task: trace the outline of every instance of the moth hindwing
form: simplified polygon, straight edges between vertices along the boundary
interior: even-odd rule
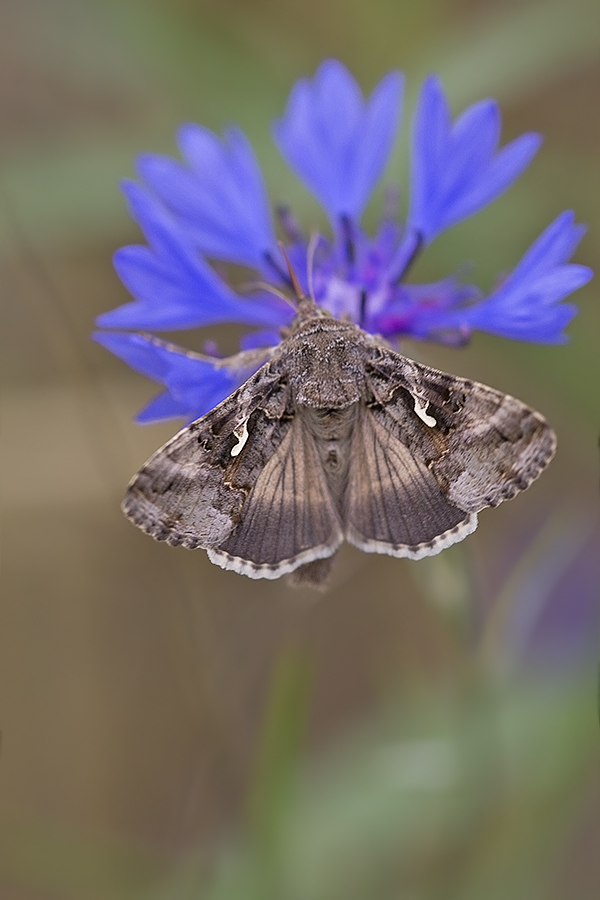
[[[516,496],[536,479],[555,453],[555,433],[538,413],[514,398],[478,383],[440,372],[406,358],[352,324],[315,314],[299,321],[267,361],[250,379],[212,411],[187,427],[154,454],[131,481],[122,507],[128,518],[154,538],[192,549],[205,548],[212,562],[253,578],[275,578],[295,571],[295,582],[318,584],[326,580],[335,553],[344,539],[365,551],[415,559],[434,554],[469,535],[476,527],[478,511]]]

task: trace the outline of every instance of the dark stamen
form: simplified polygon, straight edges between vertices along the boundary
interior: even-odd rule
[[[420,254],[424,244],[424,239],[421,233],[417,231],[415,245],[413,249],[399,274],[395,277],[394,284],[399,284],[401,281],[407,274],[409,270],[413,265]]]
[[[293,284],[284,268],[280,266],[270,251],[264,251],[264,257],[266,261],[272,268],[283,282],[289,287],[293,287]]]
[[[359,325],[362,327],[364,323],[366,314],[367,293],[366,289],[362,288],[360,292],[359,318]]]
[[[283,230],[290,241],[295,242],[300,242],[304,241],[304,235],[296,218],[291,211],[286,205],[279,205],[276,209],[276,214]]]
[[[340,218],[344,239],[344,243],[347,261],[350,265],[354,264],[356,256],[355,247],[350,220],[347,215],[342,215]]]

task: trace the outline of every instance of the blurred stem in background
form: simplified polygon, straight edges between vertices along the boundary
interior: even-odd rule
[[[247,832],[256,871],[256,892],[247,896],[261,900],[277,900],[281,895],[281,860],[287,811],[292,803],[300,772],[300,763],[306,731],[312,681],[312,663],[306,651],[298,646],[283,646],[275,661],[269,685],[254,774],[250,785]]]

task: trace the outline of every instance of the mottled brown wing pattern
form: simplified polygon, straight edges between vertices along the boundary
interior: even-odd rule
[[[284,439],[291,422],[285,414],[289,399],[287,386],[268,363],[211,412],[185,428],[154,454],[131,481],[122,505],[123,511],[136,525],[156,539],[191,549],[215,546],[223,542],[237,525],[243,505],[267,462]],[[244,427],[247,436],[241,453],[234,453],[244,439]]]
[[[295,417],[283,440],[266,463],[245,502],[235,531],[220,546],[208,550],[209,558],[217,564],[254,578],[276,578],[312,561],[331,556],[342,542],[343,534],[336,506],[328,488],[313,437],[303,426],[299,417]]]
[[[158,539],[189,548],[206,548],[212,562],[254,578],[275,578],[291,572],[298,583],[321,584],[328,576],[330,561],[344,537],[363,550],[413,558],[435,554],[475,530],[478,510],[496,505],[528,487],[555,453],[555,434],[540,415],[516,399],[481,384],[440,372],[403,357],[360,329],[325,318],[317,324],[311,319],[281,344],[268,363],[214,410],[183,430],[150,459],[131,482],[122,508],[141,529]]]
[[[353,436],[350,470],[344,508],[346,536],[348,541],[366,552],[377,552],[416,559],[431,555],[460,540],[476,528],[477,515],[466,513],[449,501],[425,461],[414,454],[402,439],[407,434],[391,416],[377,415],[366,406],[361,411]],[[419,421],[415,425],[417,431],[423,423]]]
[[[123,505],[124,513],[153,538],[190,549],[207,548],[210,559],[218,565],[252,577],[276,578],[305,564],[332,555],[343,539],[338,512],[328,488],[314,440],[290,410],[288,385],[270,363],[211,412],[184,429],[149,459],[129,485]]]
[[[383,423],[394,423],[400,437],[411,452],[429,468],[449,501],[461,510],[474,513],[512,498],[537,478],[553,456],[556,448],[556,435],[541,415],[517,399],[482,384],[441,372],[410,360],[382,347],[370,348],[367,373],[374,399],[373,414]],[[423,418],[435,421],[434,425],[427,425]]]

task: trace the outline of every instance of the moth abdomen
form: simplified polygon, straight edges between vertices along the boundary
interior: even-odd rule
[[[324,464],[327,470],[334,473],[340,468],[340,458],[337,447],[329,447],[327,450],[327,454],[324,460]]]

